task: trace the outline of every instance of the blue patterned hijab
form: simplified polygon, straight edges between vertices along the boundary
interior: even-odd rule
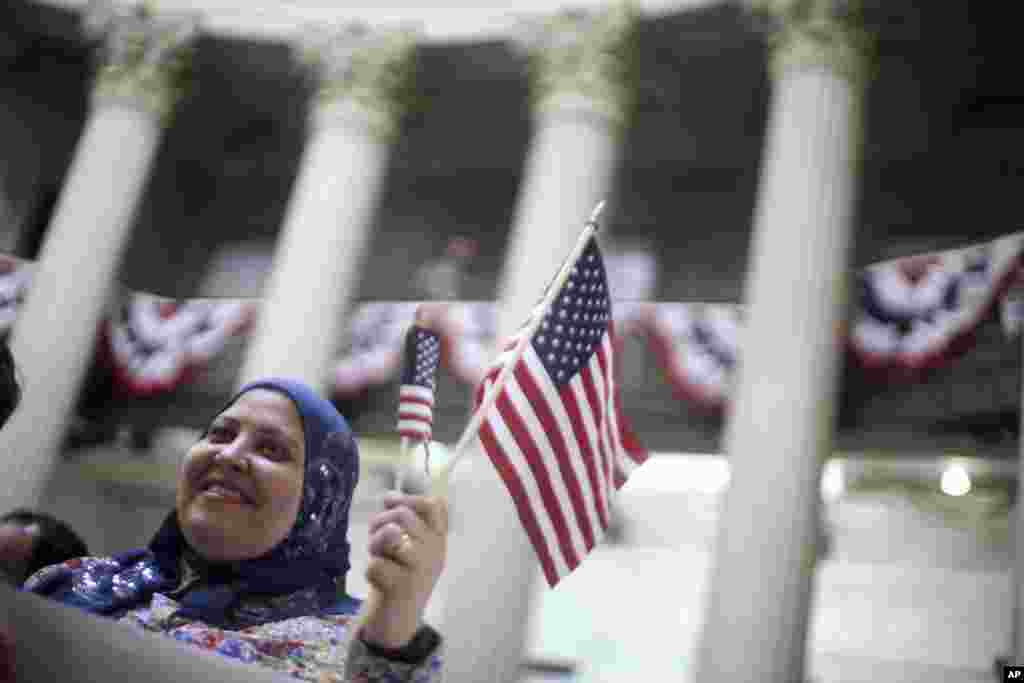
[[[170,513],[148,547],[101,560],[58,565],[34,576],[24,588],[87,611],[116,618],[131,609],[147,604],[153,593],[174,591],[182,606],[177,614],[216,626],[245,627],[298,616],[354,610],[354,601],[344,593],[344,578],[349,568],[348,517],[358,476],[358,450],[349,426],[332,404],[301,382],[284,379],[265,379],[245,385],[227,404],[221,413],[246,392],[258,388],[280,392],[293,400],[303,425],[305,444],[304,482],[301,503],[295,523],[285,539],[261,557],[239,562],[214,564],[205,561],[189,547],[178,524],[176,510]],[[192,589],[181,589],[183,563],[199,578]],[[266,600],[243,600],[252,595],[263,596]]]

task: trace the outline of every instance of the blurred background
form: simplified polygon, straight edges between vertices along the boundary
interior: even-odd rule
[[[528,58],[506,38],[531,7],[372,10],[313,3],[167,2],[151,3],[169,11],[200,11],[205,18],[189,57],[188,82],[161,136],[104,300],[104,316],[60,443],[60,462],[44,493],[43,508],[70,520],[99,554],[144,544],[172,502],[176,460],[237,384],[274,265],[275,250],[313,129],[307,117],[317,89],[295,61],[287,31],[319,22],[411,20],[425,25],[369,224],[365,252],[336,335],[328,391],[362,438],[365,467],[352,538],[360,558],[373,494],[392,485],[397,374],[392,357],[417,301],[459,301],[439,381],[434,435],[439,453],[458,438],[469,414],[471,392],[496,331],[495,310],[532,137]],[[1024,102],[1009,18],[1000,6],[965,3],[864,3],[862,22],[875,41],[863,109],[862,153],[854,211],[850,327],[880,325],[907,344],[872,345],[855,334],[843,356],[834,447],[822,481],[825,553],[818,567],[808,647],[808,672],[815,681],[991,681],[994,660],[1012,650],[1013,542],[1018,485],[1021,348],[1015,295],[1024,166]],[[528,680],[622,681],[637,673],[653,679],[689,680],[706,592],[719,499],[730,478],[721,440],[738,352],[748,255],[772,88],[767,29],[741,2],[640,3],[631,114],[618,140],[602,237],[623,337],[620,365],[623,408],[653,458],[625,485],[609,540],[553,592],[539,582],[523,665]],[[0,9],[0,295],[5,331],[15,329],[89,113],[97,47],[82,28],[85,2],[9,0]],[[969,323],[950,324],[913,347],[915,324],[955,307],[973,307]],[[210,329],[218,333],[202,353],[173,355],[168,348]],[[190,310],[195,318],[185,332],[152,331]],[[977,254],[988,255],[986,280],[970,284]],[[981,292],[969,302],[949,303],[952,287]],[[536,273],[537,294],[551,275]]]

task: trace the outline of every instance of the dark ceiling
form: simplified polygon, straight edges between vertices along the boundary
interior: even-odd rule
[[[867,12],[866,25],[877,37],[877,63],[867,96],[864,162],[856,213],[855,265],[969,244],[1024,229],[1019,198],[1024,168],[1024,94],[1009,3],[877,3]],[[657,298],[669,301],[740,301],[770,92],[764,41],[753,20],[734,4],[647,20],[641,25],[638,110],[623,142],[608,230],[617,238],[639,237],[655,248],[661,267]],[[273,243],[302,153],[310,88],[293,66],[286,45],[204,36],[197,46],[194,83],[165,136],[119,276],[126,286],[169,296],[193,296],[217,248],[249,239]],[[394,147],[369,257],[356,298],[386,300],[420,298],[404,272],[441,253],[452,235],[476,236],[482,244],[468,298],[493,297],[530,134],[524,59],[503,43],[424,46],[418,52],[415,104]],[[22,0],[0,5],[0,116],[6,130],[7,167],[22,170],[4,179],[6,193],[26,217],[18,249],[30,257],[32,225],[44,224],[46,195],[58,189],[85,119],[90,65],[74,14]],[[977,349],[921,384],[879,385],[848,371],[844,379],[839,436],[843,448],[911,448],[916,451],[977,445],[994,454],[1015,455],[1020,385],[1020,352],[991,321],[983,328]],[[675,400],[654,370],[623,400],[652,447],[704,451],[717,449],[721,420],[694,413]],[[189,400],[231,386],[237,353],[204,385],[154,402],[135,401],[121,413],[140,410],[139,420],[168,419],[169,406],[214,406],[222,399]],[[380,394],[381,411],[352,406],[362,429],[389,429],[394,397]],[[462,390],[452,391],[450,423],[459,425],[467,407]]]
[[[879,3],[867,12],[866,24],[877,37],[876,71],[867,96],[865,160],[857,213],[856,265],[897,256],[959,246],[1019,230],[1024,226],[1017,197],[1024,146],[1024,99],[1008,28],[1014,25],[999,4],[955,3]],[[668,300],[739,301],[741,294],[770,89],[764,42],[755,22],[733,3],[645,21],[641,27],[638,111],[624,139],[609,230],[617,237],[640,237],[657,248],[663,270],[657,298]],[[194,85],[165,137],[121,276],[127,286],[174,296],[192,296],[210,255],[223,243],[275,237],[301,156],[310,88],[291,63],[286,45],[204,37],[197,48]],[[478,236],[483,251],[473,267],[480,287],[471,297],[492,297],[513,210],[530,132],[523,58],[501,42],[472,45],[431,45],[419,50],[415,105],[395,146],[360,299],[416,298],[407,281],[377,276],[439,253],[450,235]],[[14,190],[39,195],[60,182],[84,119],[89,59],[73,14],[21,0],[0,9],[0,95],[35,136],[41,169],[35,181]]]

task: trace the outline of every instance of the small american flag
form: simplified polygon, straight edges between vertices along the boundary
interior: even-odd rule
[[[606,272],[595,238],[590,237],[548,310],[537,311],[542,316],[518,361],[514,361],[514,350],[523,334],[531,334],[531,323],[524,326],[488,372],[476,393],[475,407],[479,410],[489,389],[508,362],[516,362],[479,429],[479,441],[507,487],[550,586],[572,571],[603,536],[608,527],[612,494],[647,456],[633,435],[621,411],[614,369],[614,334]]]
[[[402,374],[399,399],[397,430],[400,436],[422,440],[430,440],[432,433],[432,410],[434,402],[435,376],[440,357],[440,339],[439,334],[414,324],[406,334],[405,349],[405,364]]]

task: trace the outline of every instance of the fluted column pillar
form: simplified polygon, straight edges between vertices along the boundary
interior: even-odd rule
[[[720,518],[705,623],[697,653],[697,682],[802,683],[813,574],[818,553],[820,501],[819,484],[823,461],[831,451],[840,342],[837,334],[844,307],[859,142],[859,100],[864,71],[863,43],[852,3],[828,0],[772,0],[753,4],[776,24],[771,40],[771,67],[774,85],[746,288],[748,323],[744,332],[737,396],[724,441],[731,465],[731,479]]]
[[[619,139],[630,105],[629,59],[633,45],[635,18],[621,5],[601,12],[562,14],[526,28],[533,40],[524,44],[530,58],[534,127],[499,291],[499,339],[506,339],[520,325],[537,302],[545,285],[568,255],[596,202],[609,192]],[[521,661],[536,583],[537,561],[506,490],[483,452],[470,453],[454,473],[451,490],[453,519],[449,558],[442,586],[441,624],[446,637],[446,676],[459,681],[515,681]]]
[[[114,9],[113,5],[93,3],[84,17],[87,32],[102,41],[102,59],[92,94],[91,109],[41,250],[33,284],[13,331],[11,346],[24,382],[24,401],[0,436],[0,487],[3,509],[36,503],[55,463],[78,390],[93,352],[97,330],[165,125],[183,85],[189,49],[197,28],[194,16],[153,15],[142,9]]]
[[[1024,439],[1018,446],[1022,453],[1017,477],[1017,501],[1010,517],[1012,536],[1011,540],[1014,554],[1013,559],[1012,579],[1011,631],[1010,656],[997,658],[997,673],[1002,676],[1001,664],[1021,664],[1024,660]],[[1020,334],[1016,340],[1019,354],[1024,350],[1024,334]],[[1024,425],[1024,409],[1020,418]],[[1024,399],[1020,405],[1024,408]],[[1024,360],[1024,352],[1020,357]]]
[[[398,94],[407,83],[413,47],[413,34],[406,30],[374,31],[358,24],[307,41],[302,48],[303,57],[318,79],[318,91],[310,117],[309,138],[276,249],[273,270],[263,296],[263,305],[239,380],[240,384],[262,376],[291,376],[322,388],[325,384],[339,335],[342,316],[357,286],[390,147],[401,113]]]

